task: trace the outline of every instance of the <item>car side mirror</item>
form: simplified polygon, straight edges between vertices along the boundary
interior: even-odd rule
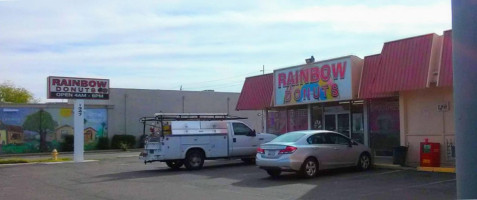
[[[257,131],[253,130],[246,135],[248,136],[255,137],[256,136],[256,132]]]

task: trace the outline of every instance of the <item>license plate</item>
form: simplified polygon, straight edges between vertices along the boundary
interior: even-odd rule
[[[277,150],[265,150],[265,155],[268,157],[272,157],[276,156],[277,152]]]

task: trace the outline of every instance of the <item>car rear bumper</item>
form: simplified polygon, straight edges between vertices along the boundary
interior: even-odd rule
[[[278,158],[263,158],[261,154],[257,154],[256,159],[256,165],[260,167],[262,169],[279,169],[283,171],[299,171],[301,167],[303,161],[299,161],[294,159],[289,155],[282,155]]]

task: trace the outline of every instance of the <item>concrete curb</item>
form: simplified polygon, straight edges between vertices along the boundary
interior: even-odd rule
[[[376,168],[386,169],[403,170],[412,170],[430,172],[449,173],[456,173],[456,169],[452,167],[410,167],[397,165],[391,164],[385,164],[378,163],[374,164],[375,169]]]
[[[415,170],[417,169],[413,167],[401,166],[402,165],[387,164],[375,163],[374,166],[376,168],[386,169],[403,170]]]
[[[417,170],[420,171],[434,172],[447,173],[456,173],[456,169],[451,167],[418,167]]]
[[[17,157],[22,157],[41,156],[50,156],[51,154],[51,152],[44,152],[42,153],[31,153],[11,154],[0,154],[0,158]],[[143,148],[140,148],[136,149],[130,149],[126,151],[125,151],[119,149],[103,150],[95,150],[87,151],[83,152],[86,154],[101,153],[112,153],[131,152],[140,152],[144,149]],[[58,152],[62,155],[73,155],[73,152]]]
[[[77,163],[73,161],[63,161],[61,162],[38,162],[24,163],[20,163],[4,164],[0,164],[0,167],[14,166],[31,165],[49,165],[58,164],[73,163]],[[79,163],[96,162],[100,161],[98,160],[85,160],[82,162],[77,162]]]

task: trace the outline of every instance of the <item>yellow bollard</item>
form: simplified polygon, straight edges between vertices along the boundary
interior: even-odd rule
[[[52,156],[53,160],[55,160],[56,162],[58,155],[58,153],[56,149],[55,148],[52,152]]]

